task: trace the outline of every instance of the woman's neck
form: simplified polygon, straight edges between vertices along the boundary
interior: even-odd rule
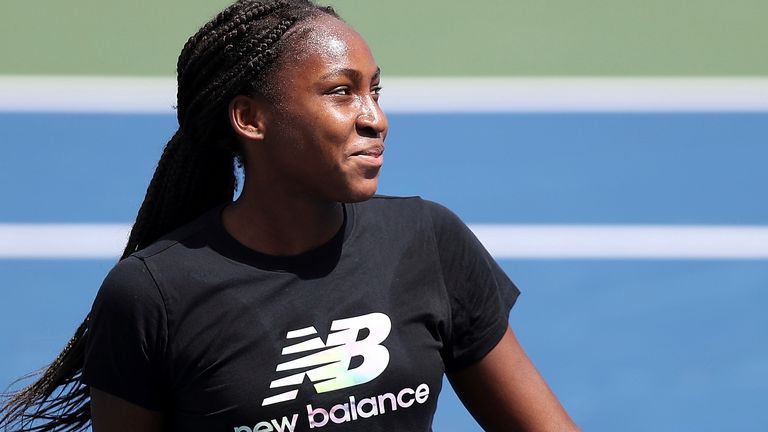
[[[238,200],[226,207],[222,213],[222,223],[229,234],[245,246],[262,253],[278,256],[288,256],[297,255],[317,247],[327,242],[338,232],[344,221],[344,213],[342,204],[335,202],[319,202],[288,194],[277,195],[263,191],[256,195],[252,190],[245,188]]]

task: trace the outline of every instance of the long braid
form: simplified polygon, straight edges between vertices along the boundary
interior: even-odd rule
[[[190,103],[190,108],[195,108],[199,107],[205,113],[212,110],[224,100],[227,100],[234,96],[232,90],[227,88],[226,84],[230,82],[238,82],[246,75],[250,76],[260,72],[273,60],[276,55],[275,51],[271,48],[275,41],[281,37],[293,22],[287,19],[278,23],[262,40],[251,57],[244,58],[233,66],[229,71],[215,80],[212,85],[198,94]],[[209,103],[214,101],[214,105]]]
[[[200,30],[205,32],[200,39],[199,43],[195,42],[195,50],[190,52],[188,56],[180,57],[178,65],[180,69],[194,69],[189,63],[190,60],[200,60],[212,53],[217,56],[216,52],[228,44],[232,43],[234,38],[245,36],[244,29],[239,27],[246,25],[255,24],[254,20],[270,13],[277,9],[284,7],[288,4],[285,0],[271,1],[273,2],[261,3],[257,2],[243,3],[238,14],[233,17],[228,10],[223,11],[220,15],[225,15],[231,18],[227,21],[214,19],[215,25],[205,26]],[[231,8],[238,6],[238,4],[234,4]],[[183,75],[179,78],[185,78]]]
[[[227,116],[227,103],[236,95],[257,92],[268,95],[274,72],[269,69],[285,46],[281,43],[288,31],[299,22],[323,14],[338,17],[331,7],[319,7],[307,0],[275,0],[271,1],[239,0],[217,15],[187,41],[178,59],[177,70],[178,83],[177,106],[178,129],[165,147],[133,226],[121,259],[147,246],[172,230],[194,219],[209,208],[232,199],[236,186],[233,162],[239,150]],[[57,358],[39,374],[32,384],[11,395],[0,409],[0,427],[4,430],[79,432],[91,425],[89,387],[81,382],[88,331],[87,316]]]

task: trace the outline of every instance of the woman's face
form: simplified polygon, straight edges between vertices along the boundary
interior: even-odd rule
[[[376,192],[379,172],[383,162],[384,141],[388,126],[387,120],[379,105],[379,69],[367,44],[358,33],[341,21],[329,16],[315,18],[303,25],[310,29],[296,46],[288,49],[275,66],[276,80],[274,102],[269,110],[264,136],[262,160],[257,169],[267,171],[273,186],[292,194],[305,195],[309,199],[339,202],[355,202],[370,198]]]

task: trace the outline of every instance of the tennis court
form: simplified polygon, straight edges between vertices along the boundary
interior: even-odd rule
[[[473,226],[609,226],[736,227],[757,229],[768,224],[768,204],[761,193],[768,182],[768,113],[558,113],[392,114],[381,193],[419,195],[444,203]],[[568,410],[586,431],[767,430],[768,414],[763,408],[768,390],[768,314],[768,262],[763,258],[729,258],[712,251],[709,257],[695,259],[646,256],[620,259],[601,255],[500,258],[503,267],[524,292],[510,317],[523,343]],[[0,164],[1,223],[130,224],[161,148],[175,127],[172,114],[88,114],[2,113],[0,119],[3,154]],[[52,359],[87,311],[100,282],[115,258],[7,259],[0,260],[3,290],[0,305],[0,381],[4,384]],[[460,408],[454,395],[447,390],[441,397],[435,431],[469,431],[480,430]]]
[[[373,3],[354,0],[329,1],[367,38],[384,73],[382,103],[391,116],[380,193],[420,196],[445,204],[472,226],[523,292],[509,319],[525,347],[571,415],[585,431],[768,431],[768,202],[768,108],[767,3],[761,0],[649,2],[493,1],[462,2],[391,0]],[[230,0],[101,2],[77,0],[70,2],[0,2],[0,172],[0,387],[53,359],[85,315],[104,275],[115,262],[126,227],[132,222],[165,141],[175,130],[172,77],[176,57],[187,36]],[[471,432],[480,430],[445,385],[434,426],[435,432]]]

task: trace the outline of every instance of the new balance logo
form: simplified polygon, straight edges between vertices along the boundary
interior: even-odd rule
[[[373,313],[356,317],[334,320],[331,325],[331,331],[325,343],[317,337],[287,346],[281,351],[283,356],[310,351],[318,351],[311,354],[289,361],[277,365],[276,372],[312,368],[307,370],[271,381],[270,388],[298,387],[307,378],[312,382],[317,393],[325,393],[366,383],[378,377],[386,368],[389,362],[389,351],[381,344],[389,335],[391,328],[391,322],[388,316],[382,313]],[[294,389],[263,399],[263,406],[296,399],[299,389]],[[313,326],[287,332],[287,340],[302,338],[318,334]],[[350,370],[352,358],[361,358],[362,362]],[[361,335],[365,336],[358,340]]]

